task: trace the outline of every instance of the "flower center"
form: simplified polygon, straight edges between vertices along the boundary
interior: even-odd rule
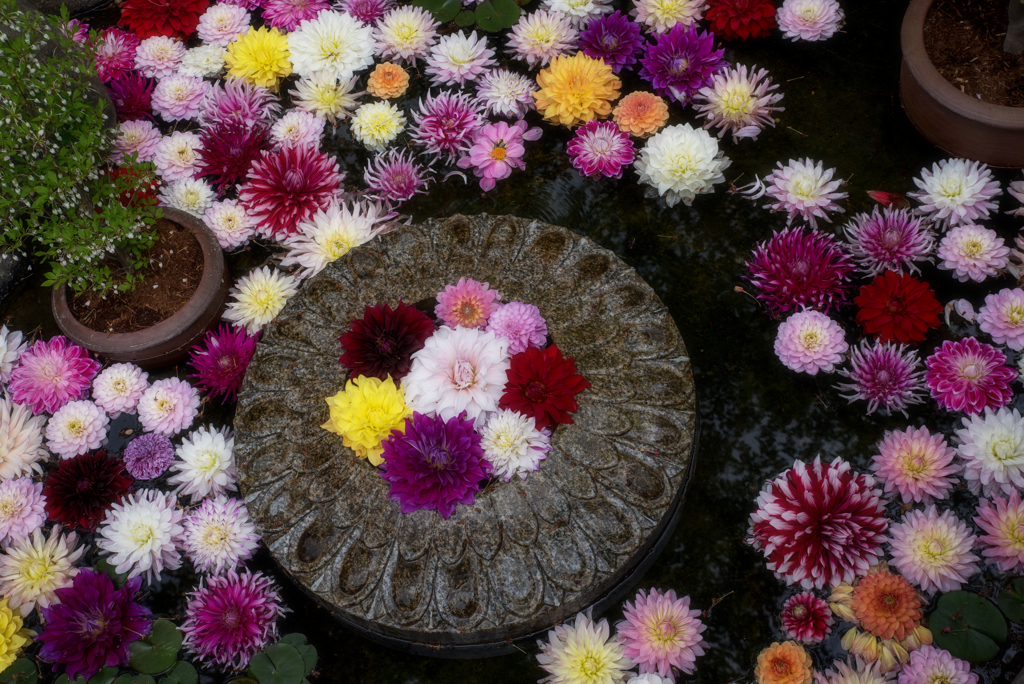
[[[677,627],[671,620],[662,620],[657,626],[654,632],[654,639],[663,644],[671,643],[675,641],[678,633]]]
[[[1004,463],[1015,458],[1017,455],[1016,445],[1007,437],[1003,437],[993,442],[990,451],[993,458],[1001,463]]]
[[[127,382],[124,379],[120,378],[113,383],[113,389],[115,393],[122,396],[127,394],[128,390]]]
[[[174,411],[174,402],[166,398],[159,398],[156,403],[156,407],[158,411],[164,414],[168,414]]]
[[[154,531],[151,525],[143,522],[137,522],[132,527],[129,534],[130,538],[139,546],[148,545],[154,536]]]
[[[225,609],[221,616],[221,623],[225,629],[233,631],[240,625],[240,615],[238,609],[233,606]]]
[[[791,193],[799,199],[806,202],[815,201],[817,198],[817,183],[813,179],[805,177],[798,177],[794,179],[791,188]]]
[[[433,445],[426,454],[426,458],[429,465],[438,471],[445,470],[451,465],[452,459],[451,453],[445,448],[439,445]]]
[[[943,555],[945,554],[945,546],[942,541],[933,537],[925,541],[921,549],[924,555],[934,562],[941,560]]]
[[[202,538],[205,545],[213,547],[221,547],[230,538],[228,532],[224,527],[210,526],[205,531]]]
[[[210,450],[199,452],[199,453],[196,459],[196,465],[199,470],[207,474],[212,473],[217,467],[219,463],[219,459],[217,454]]]
[[[82,493],[89,492],[92,488],[92,484],[91,479],[87,478],[81,478],[76,484],[76,491]]]
[[[0,513],[4,518],[9,518],[16,514],[21,509],[12,499],[5,499],[0,505]]]
[[[911,449],[904,453],[902,461],[902,466],[903,474],[915,480],[922,478],[928,468],[928,461],[923,453],[915,449]]]
[[[775,657],[770,660],[769,667],[777,676],[785,676],[792,673],[792,665],[788,659],[783,657]]]
[[[970,362],[960,367],[960,377],[965,380],[972,381],[977,381],[982,373],[982,368],[975,362]]]
[[[395,353],[396,349],[396,341],[390,337],[381,335],[383,336],[377,338],[375,342],[375,350],[380,356],[389,357]]]
[[[457,360],[454,366],[452,380],[457,389],[466,389],[473,385],[475,380],[475,370],[472,364],[464,360]]]
[[[791,613],[792,616],[797,619],[803,619],[807,614],[807,608],[803,605],[797,605],[792,608]]]
[[[531,381],[526,387],[524,393],[527,399],[532,402],[538,403],[543,401],[546,399],[547,395],[546,387],[538,381]]]
[[[821,344],[822,340],[818,331],[814,330],[809,330],[803,333],[801,340],[802,345],[809,351],[814,351]]]
[[[1019,326],[1023,320],[1024,322],[1024,305],[1016,304],[1011,306],[1007,312],[1007,318],[1010,323],[1015,326]]]
[[[494,147],[490,153],[490,157],[495,160],[504,160],[507,154],[505,149],[502,145],[504,143],[500,143]]]
[[[678,76],[684,74],[687,70],[689,66],[689,61],[686,57],[679,55],[680,56],[675,56],[669,61],[668,68],[669,73]]]
[[[903,314],[906,308],[904,303],[900,297],[894,295],[887,301],[885,309],[892,314]]]
[[[889,371],[883,369],[878,371],[875,377],[876,383],[888,385],[892,381],[892,377]]]
[[[98,612],[94,614],[83,616],[80,623],[80,629],[81,633],[94,637],[98,636],[105,630],[106,616]]]
[[[304,183],[304,178],[302,172],[297,169],[288,169],[284,175],[284,184],[286,189],[291,192],[298,192],[302,187]]]
[[[81,437],[84,432],[84,425],[81,420],[76,418],[68,422],[66,427],[68,432],[77,437]]]
[[[981,253],[984,248],[983,243],[977,238],[965,240],[962,244],[962,250],[965,256],[972,257],[976,257]]]

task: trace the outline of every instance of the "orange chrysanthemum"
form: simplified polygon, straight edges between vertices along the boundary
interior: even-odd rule
[[[851,607],[862,628],[879,638],[902,640],[917,627],[923,616],[921,600],[914,588],[904,577],[884,569],[879,569],[867,574],[854,588]]]
[[[408,74],[401,66],[388,62],[377,64],[374,70],[369,77],[367,85],[367,90],[371,95],[385,100],[401,96],[408,88],[410,80]]]
[[[562,55],[554,57],[549,66],[538,73],[536,80],[540,90],[533,93],[537,109],[546,120],[569,127],[594,120],[607,118],[611,112],[611,102],[618,98],[622,81],[613,75],[612,68],[602,61],[579,52],[570,57]]]
[[[613,110],[613,120],[622,131],[637,137],[647,137],[657,132],[666,124],[668,117],[668,105],[661,97],[649,92],[638,91],[626,95]]]
[[[755,673],[757,684],[810,684],[812,680],[812,661],[805,649],[794,641],[789,641],[782,643],[774,643],[758,655]]]

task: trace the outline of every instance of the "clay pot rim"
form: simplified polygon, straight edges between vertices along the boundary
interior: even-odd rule
[[[993,104],[970,96],[956,88],[941,75],[930,60],[924,42],[924,23],[934,0],[911,0],[901,28],[901,45],[904,62],[919,83],[943,100],[944,104],[961,116],[1003,129],[1024,129],[1024,107],[1011,107]]]
[[[197,289],[183,307],[163,321],[143,329],[132,332],[114,333],[97,331],[80,323],[71,312],[67,302],[67,285],[52,289],[51,306],[61,328],[77,338],[89,349],[99,354],[121,352],[134,349],[146,349],[176,335],[203,316],[207,303],[216,295],[221,283],[223,273],[212,256],[214,249],[218,254],[222,249],[214,234],[200,219],[175,208],[161,207],[163,218],[191,231],[199,243],[204,257],[203,271]]]

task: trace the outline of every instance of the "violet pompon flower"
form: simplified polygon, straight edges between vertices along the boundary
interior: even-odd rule
[[[818,217],[830,223],[829,212],[844,213],[844,209],[834,202],[848,197],[848,193],[835,191],[846,182],[842,179],[832,180],[836,169],[825,170],[822,162],[814,162],[809,158],[802,160],[791,160],[784,166],[780,161],[776,169],[762,180],[755,178],[754,182],[737,191],[753,201],[765,196],[773,200],[763,207],[787,214],[787,226],[798,216],[813,228],[817,227]]]
[[[341,0],[335,7],[340,11],[349,14],[365,25],[372,26],[382,16],[394,6],[396,0]]]
[[[593,120],[578,129],[566,149],[574,168],[584,175],[596,179],[602,177],[621,178],[623,168],[632,164],[635,158],[635,149],[629,135],[621,131],[614,122]]]
[[[614,73],[618,74],[622,69],[636,64],[643,51],[644,41],[641,36],[640,25],[631,21],[617,9],[611,14],[592,19],[579,36],[579,47],[586,55],[603,61],[611,66]]]
[[[927,384],[932,396],[941,408],[975,414],[986,408],[998,408],[1008,403],[1013,395],[1010,385],[1017,375],[1015,370],[1007,366],[1005,353],[972,337],[956,341],[946,340],[927,360]]]
[[[820,371],[827,373],[833,372],[837,364],[841,363],[848,348],[842,328],[833,320],[824,314],[814,310],[805,309],[792,315],[781,324],[774,344],[775,352],[784,365],[795,371],[814,375]]]
[[[668,33],[656,35],[655,42],[646,46],[645,55],[640,61],[642,65],[640,76],[651,83],[657,93],[684,104],[701,89],[711,85],[714,74],[728,64],[723,58],[724,49],[714,50],[714,34],[698,30],[696,25],[685,26],[681,23],[674,25]]]
[[[485,330],[508,340],[508,354],[511,356],[524,351],[529,347],[534,347],[540,349],[545,346],[548,330],[546,322],[536,306],[517,301],[513,301],[501,306],[495,311],[490,314]]]
[[[925,389],[923,368],[915,350],[908,349],[902,344],[871,342],[865,340],[851,352],[851,369],[840,369],[839,374],[851,380],[836,387],[850,393],[843,395],[850,403],[859,400],[868,402],[867,414],[873,413],[881,407],[888,413],[898,411],[906,415],[906,407],[923,402]]]
[[[501,180],[510,176],[513,169],[525,169],[525,162],[522,158],[525,153],[524,140],[537,140],[542,135],[542,129],[538,127],[530,128],[524,120],[520,120],[511,126],[504,121],[488,124],[476,132],[473,143],[465,156],[461,157],[457,162],[458,168],[471,169],[480,180],[481,190],[488,191],[494,189],[497,180]]]
[[[169,438],[159,433],[144,433],[131,441],[124,449],[123,458],[126,469],[131,476],[140,480],[151,480],[157,478],[165,472],[174,460],[175,450]]]

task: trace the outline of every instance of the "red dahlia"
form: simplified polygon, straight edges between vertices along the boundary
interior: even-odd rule
[[[210,0],[125,0],[121,6],[121,24],[127,27],[141,40],[156,36],[176,37],[185,40],[194,33],[201,17],[208,7]]]
[[[50,519],[72,528],[77,526],[89,530],[94,530],[114,503],[120,503],[131,487],[133,481],[120,460],[108,457],[105,451],[100,450],[94,453],[87,453],[59,463],[58,468],[47,477],[43,490],[46,512]]]
[[[765,36],[776,27],[776,9],[772,0],[709,0],[705,17],[710,24],[710,30],[728,40],[741,40]]]
[[[259,123],[250,125],[242,122],[233,122],[208,128],[201,134],[202,147],[199,151],[198,177],[207,177],[220,192],[239,183],[245,179],[252,164],[268,146],[269,128]]]
[[[592,385],[584,377],[576,373],[575,359],[565,359],[555,344],[543,350],[531,347],[511,358],[511,366],[507,373],[507,381],[499,406],[504,409],[511,409],[524,415],[533,417],[538,428],[552,428],[559,423],[571,424],[573,420],[570,413],[576,411],[578,406],[574,396]]]
[[[935,297],[930,287],[907,274],[899,274],[888,270],[874,278],[870,284],[863,286],[854,301],[860,308],[855,318],[867,334],[877,335],[881,342],[917,343],[924,340],[928,329],[939,326],[942,307]]]
[[[140,72],[132,70],[109,82],[107,86],[115,107],[116,116],[119,121],[146,120],[152,120],[152,109],[151,98],[155,85]]]
[[[434,333],[434,324],[424,313],[400,301],[394,311],[386,304],[365,307],[364,318],[351,321],[350,330],[338,339],[345,351],[338,361],[351,371],[352,377],[367,376],[385,380],[389,374],[395,381],[405,376],[410,370],[412,354],[423,348],[426,339]]]

